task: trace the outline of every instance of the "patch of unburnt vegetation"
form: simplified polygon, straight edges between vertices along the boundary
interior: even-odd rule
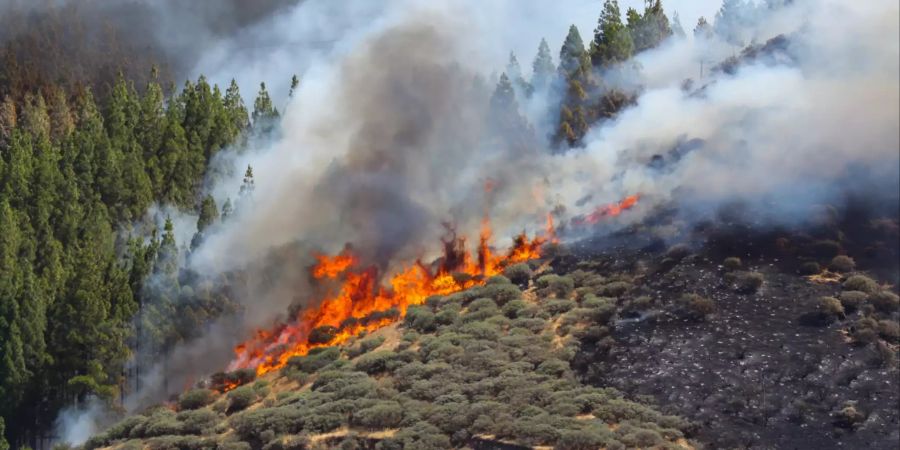
[[[213,391],[193,390],[182,395],[179,413],[163,408],[146,415],[130,417],[90,441],[87,449],[110,445],[125,448],[141,438],[140,445],[180,448],[309,448],[337,446],[342,442],[367,442],[375,448],[463,448],[477,442],[494,442],[508,445],[619,449],[640,446],[670,446],[683,437],[689,423],[678,417],[661,413],[650,404],[627,400],[617,390],[583,385],[570,365],[582,342],[596,342],[609,337],[616,300],[585,292],[575,296],[576,287],[602,291],[609,283],[586,271],[574,275],[543,275],[536,283],[541,299],[525,300],[518,286],[530,284],[530,278],[499,277],[484,286],[453,295],[429,299],[425,305],[411,307],[399,327],[404,347],[382,346],[386,339],[376,333],[346,347],[317,348],[307,355],[290,358],[287,367],[271,381],[278,385],[284,377],[301,385],[271,396],[268,379],[238,387],[218,399]]]

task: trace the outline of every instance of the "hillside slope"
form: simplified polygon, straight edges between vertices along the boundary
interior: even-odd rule
[[[205,388],[185,392],[176,404],[165,405],[128,418],[88,442],[84,448],[212,448],[231,449],[332,448],[526,448],[540,446],[575,449],[643,447],[693,448],[683,437],[690,424],[680,418],[659,413],[653,406],[625,399],[617,390],[584,385],[570,366],[582,339],[609,339],[609,322],[615,313],[615,300],[593,294],[619,282],[596,276],[579,276],[578,280],[542,272],[533,276],[531,267],[521,264],[509,267],[506,272],[518,285],[499,275],[487,284],[448,296],[431,298],[425,306],[410,308],[402,324],[391,325],[342,347],[320,348],[303,357],[293,357],[286,368],[223,394]]]

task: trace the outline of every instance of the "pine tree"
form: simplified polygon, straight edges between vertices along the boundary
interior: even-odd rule
[[[191,245],[191,249],[194,250],[199,247],[205,235],[206,229],[216,221],[219,219],[219,213],[215,201],[211,195],[207,195],[202,201],[197,224],[197,231],[192,239]]]
[[[631,34],[621,20],[621,14],[617,0],[606,0],[603,7],[594,36],[591,52],[591,60],[594,66],[609,67],[626,61],[633,55],[635,48]]]
[[[159,156],[166,130],[166,115],[163,91],[157,80],[158,72],[154,69],[152,78],[148,83],[141,101],[140,114],[136,131],[137,139],[142,149],[145,168],[151,183],[154,197],[159,199],[162,195],[164,181],[160,166]]]
[[[240,93],[239,87],[233,78],[225,94],[224,105],[226,111],[235,129],[242,132],[248,128],[250,124],[249,119],[248,112]]]
[[[569,31],[560,51],[560,56],[559,71],[564,77],[569,78],[573,77],[579,71],[584,72],[586,69],[588,58],[581,35],[575,25],[571,25]]]
[[[12,99],[7,94],[0,103],[0,150],[6,147],[13,131],[17,125],[17,115],[16,106]]]
[[[73,116],[67,100],[65,91],[60,86],[52,86],[48,101],[50,128],[50,136],[51,140],[55,145],[59,145],[74,129],[75,125]]]
[[[278,120],[279,114],[272,101],[264,83],[261,83],[259,92],[254,102],[254,109],[252,115],[253,125],[254,129],[264,135],[269,133],[274,130]]]
[[[638,53],[648,49],[656,47],[673,33],[662,7],[661,0],[648,0],[643,15],[639,14],[634,10],[630,8],[627,14],[628,18],[628,23],[627,27],[632,37],[634,45],[634,52]]]
[[[224,222],[228,218],[233,215],[233,208],[232,203],[230,198],[226,198],[222,208],[221,219]]]
[[[713,29],[716,35],[732,45],[739,46],[746,44],[744,35],[745,31],[744,29],[750,21],[753,13],[752,9],[753,5],[743,0],[723,0],[723,4],[717,13]]]
[[[252,168],[249,164],[244,174],[243,182],[240,188],[239,195],[243,198],[251,195],[255,188],[255,184],[253,172]]]
[[[299,79],[297,75],[293,75],[291,81],[289,94],[289,98],[293,98],[294,94],[296,90],[299,85]]]
[[[713,35],[713,31],[712,27],[708,22],[705,17],[701,16],[698,20],[697,24],[693,31],[695,38],[706,39],[710,39]]]
[[[21,238],[17,217],[7,200],[3,198],[0,202],[0,396],[4,401],[0,408],[2,415],[6,416],[15,409],[22,396],[23,387],[28,381],[23,340],[20,328],[21,319],[19,300],[22,285],[21,270],[18,263]]]
[[[542,38],[535,58],[532,65],[533,70],[531,84],[535,90],[544,89],[550,85],[554,79],[555,75],[555,67],[552,58],[549,46],[544,38]]]
[[[676,10],[674,13],[673,11],[672,23],[671,27],[673,34],[677,37],[682,39],[686,37],[685,31],[680,21],[679,15]]]

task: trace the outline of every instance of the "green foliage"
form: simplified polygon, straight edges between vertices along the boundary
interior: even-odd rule
[[[358,345],[354,346],[347,350],[349,358],[354,358],[358,356],[369,352],[374,349],[379,347],[385,342],[385,338],[382,336],[378,336],[376,337],[372,337],[361,340]]]
[[[287,363],[289,367],[294,368],[302,372],[309,373],[316,372],[325,367],[340,357],[341,351],[339,347],[321,347],[312,350],[307,355],[301,356],[295,356],[290,358]]]
[[[216,399],[216,392],[208,389],[192,389],[183,393],[179,398],[178,405],[179,403],[179,409],[184,410],[198,409],[210,404]]]
[[[527,286],[528,283],[533,274],[531,268],[525,263],[520,263],[507,266],[502,273],[512,282],[520,286]]]
[[[617,0],[605,0],[591,47],[591,60],[595,66],[611,66],[628,60],[635,51],[635,44],[631,34],[636,31],[638,25],[629,24],[629,29],[621,22],[621,14]]]
[[[378,430],[392,428],[399,426],[404,416],[404,411],[400,404],[394,401],[380,401],[373,405],[355,412],[353,415],[352,425],[372,430]]]
[[[548,274],[537,279],[537,284],[545,294],[553,295],[557,298],[566,298],[571,294],[574,289],[574,281],[571,277],[565,276],[561,276],[554,274]]]
[[[382,350],[369,353],[361,356],[354,361],[354,369],[365,372],[369,374],[374,374],[392,371],[411,360],[410,355],[404,352],[399,353],[389,350]]]
[[[257,400],[257,391],[251,386],[245,385],[234,389],[227,394],[228,402],[228,413],[239,411],[245,409]]]
[[[436,327],[435,315],[429,308],[420,306],[412,306],[407,311],[404,322],[407,326],[419,332],[426,333],[434,331]]]

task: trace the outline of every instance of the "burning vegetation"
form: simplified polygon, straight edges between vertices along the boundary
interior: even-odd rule
[[[319,284],[327,285],[328,294],[320,300],[311,302],[311,306],[299,312],[293,320],[272,330],[258,330],[253,338],[236,346],[234,359],[228,367],[229,371],[252,368],[260,375],[282,368],[291,357],[307,355],[314,348],[340,345],[363,332],[371,332],[395,322],[404,316],[410,306],[423,304],[429,297],[447,295],[483,284],[491,277],[499,274],[509,265],[540,258],[542,244],[557,240],[550,214],[544,235],[531,238],[524,232],[516,236],[511,247],[504,253],[496,253],[491,246],[492,232],[488,219],[483,220],[478,246],[473,255],[467,248],[465,237],[457,236],[455,230],[448,225],[448,237],[442,241],[443,256],[428,266],[419,260],[400,270],[389,279],[386,286],[381,285],[377,266],[362,266],[350,247],[336,255],[315,254],[317,262],[310,271],[311,275]],[[237,384],[227,383],[222,386],[227,392]]]

